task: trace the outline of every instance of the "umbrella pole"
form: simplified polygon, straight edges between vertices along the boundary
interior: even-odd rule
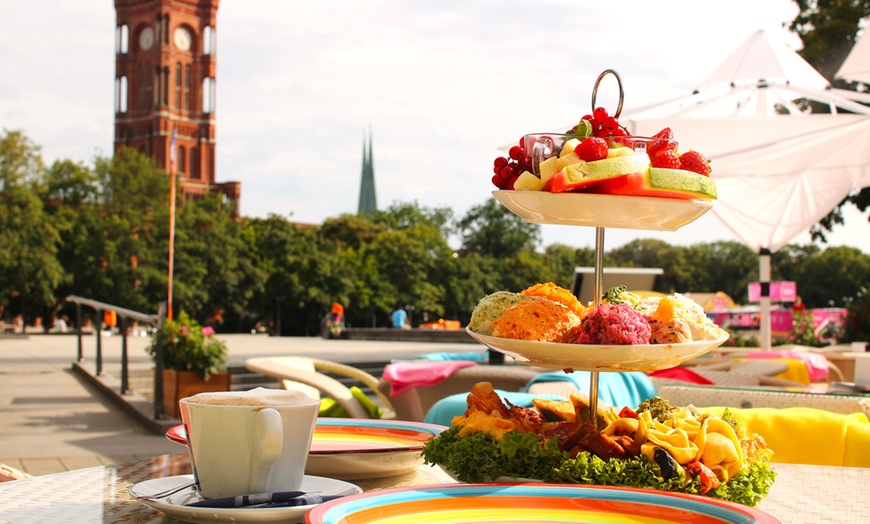
[[[769,249],[765,248],[761,248],[759,252],[760,258],[759,260],[760,264],[759,272],[761,292],[760,303],[761,316],[760,321],[760,348],[764,351],[771,351],[771,310],[770,291],[771,269],[770,259],[771,253]]]

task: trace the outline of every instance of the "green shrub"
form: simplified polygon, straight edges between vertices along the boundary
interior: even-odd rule
[[[227,353],[227,348],[224,342],[203,333],[203,328],[182,310],[177,320],[165,320],[162,330],[164,369],[170,369],[178,371],[191,371],[205,380],[209,379],[210,375],[226,369]],[[158,335],[154,334],[147,349],[152,358],[156,359]]]

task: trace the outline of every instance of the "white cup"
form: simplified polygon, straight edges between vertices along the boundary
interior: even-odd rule
[[[206,498],[216,498],[258,493],[298,490],[301,486],[320,403],[302,392],[257,388],[244,392],[203,393],[179,400],[188,442],[188,449],[194,473],[201,495]]]

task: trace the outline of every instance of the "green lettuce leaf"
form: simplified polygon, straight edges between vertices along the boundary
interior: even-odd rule
[[[450,472],[461,482],[486,482],[502,477],[537,480],[552,483],[571,483],[636,487],[695,494],[700,494],[698,479],[688,483],[682,478],[665,479],[660,476],[658,466],[643,455],[626,460],[603,460],[584,451],[573,458],[566,452],[560,451],[555,440],[543,441],[537,435],[515,431],[507,432],[501,440],[497,440],[482,431],[459,437],[460,426],[453,426],[425,444],[422,453],[427,464],[436,464]],[[759,462],[745,468],[729,481],[706,495],[754,507],[767,495],[777,473],[768,462]]]

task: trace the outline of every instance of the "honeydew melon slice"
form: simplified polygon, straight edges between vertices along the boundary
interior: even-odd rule
[[[715,182],[709,177],[685,170],[651,167],[647,170],[616,179],[605,180],[589,190],[590,192],[616,195],[645,196],[691,200],[696,199],[714,200],[718,197]]]
[[[625,176],[630,173],[647,172],[649,164],[649,159],[646,153],[627,156],[620,156],[589,162],[582,162],[565,166],[548,182],[548,189],[555,193],[569,191],[600,183],[607,180]]]

